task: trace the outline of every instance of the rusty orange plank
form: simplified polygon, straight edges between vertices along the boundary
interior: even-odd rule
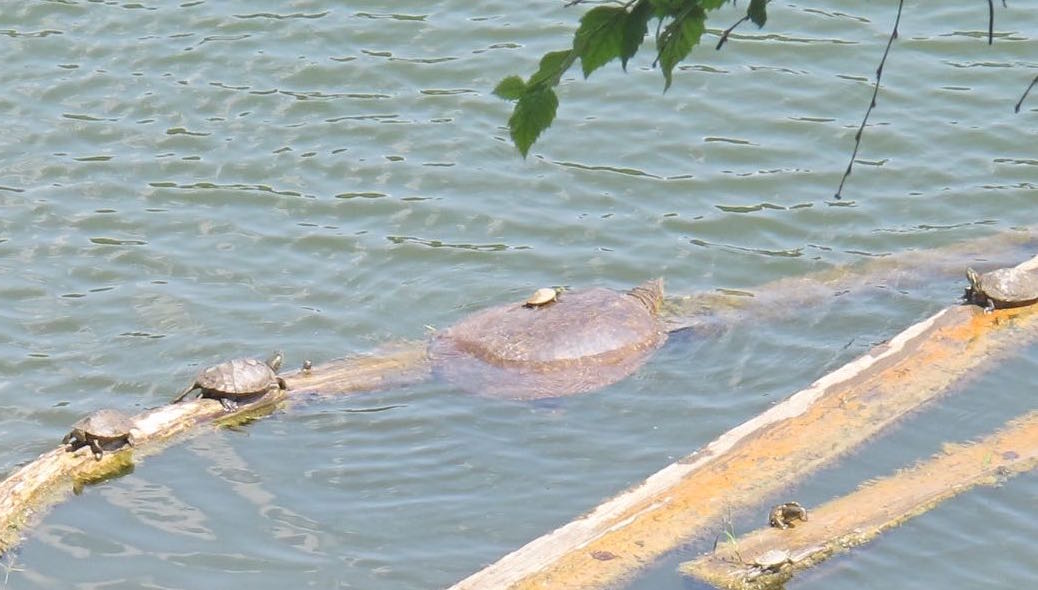
[[[543,589],[548,588],[591,589],[612,585],[692,537],[716,525],[727,512],[758,505],[763,499],[793,484],[871,438],[905,414],[937,398],[962,377],[975,374],[986,364],[1038,335],[1038,310],[1034,306],[984,313],[975,306],[955,306],[943,310],[811,385],[770,410],[730,431],[697,452],[661,470],[637,486],[598,506],[586,515],[534,541],[453,586],[451,590]],[[1024,264],[1038,267],[1038,258]]]
[[[682,564],[681,571],[721,588],[737,590],[780,586],[796,572],[823,561],[833,554],[870,541],[881,533],[931,509],[939,503],[978,485],[995,485],[1013,474],[1031,470],[1038,466],[1038,411],[1032,411],[993,434],[975,443],[947,445],[941,454],[914,467],[868,483],[854,492],[810,510],[809,521],[797,524],[796,528],[783,530],[767,527],[754,531],[722,545],[714,552]],[[771,564],[778,560],[761,560],[768,551],[783,551],[788,561],[768,568],[756,564]]]

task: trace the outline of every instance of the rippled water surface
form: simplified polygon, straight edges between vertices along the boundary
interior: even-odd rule
[[[987,46],[984,3],[908,3],[861,152],[841,203],[831,199],[871,93],[870,84],[895,14],[892,3],[770,3],[767,28],[740,27],[722,52],[713,51],[719,28],[737,20],[746,3],[724,9],[665,95],[649,52],[634,58],[626,75],[610,65],[585,82],[575,69],[561,84],[559,117],[524,161],[506,139],[510,105],[489,93],[502,76],[533,71],[542,53],[566,46],[582,10],[553,2],[236,2],[132,3],[67,1],[7,3],[0,12],[2,139],[0,143],[0,469],[8,471],[53,447],[74,419],[101,406],[136,411],[164,403],[205,363],[283,348],[290,364],[331,359],[400,339],[417,340],[479,308],[524,296],[540,285],[625,287],[661,275],[672,293],[729,289],[749,292],[769,281],[898,253],[938,247],[1038,223],[1038,95],[1015,114],[1011,108],[1038,70],[1038,19],[1025,3],[996,4],[996,41]],[[95,486],[51,511],[4,560],[10,588],[431,588],[447,586],[617,493],[955,299],[963,285],[959,276],[944,275],[899,289],[879,276],[872,288],[713,334],[675,337],[634,376],[596,393],[543,403],[485,399],[433,382],[299,406],[238,429],[210,430],[139,462],[132,474]],[[873,543],[802,575],[791,588],[1017,588],[1035,585],[1036,481],[1032,474],[962,496]],[[937,451],[945,440],[980,436],[1033,407],[1038,348],[1031,346],[790,493],[815,504]],[[687,588],[673,567],[705,547],[694,542],[631,582],[630,588]],[[401,405],[375,414],[350,410]]]

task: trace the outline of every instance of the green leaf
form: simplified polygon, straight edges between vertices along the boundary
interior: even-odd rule
[[[700,0],[696,3],[705,10],[714,10],[719,8],[725,4],[729,0]]]
[[[551,125],[555,117],[558,104],[558,99],[554,91],[550,87],[528,88],[526,92],[520,97],[508,122],[512,139],[521,154],[525,158],[530,148],[542,132]]]
[[[694,4],[696,0],[649,0],[656,16],[661,18],[667,16],[676,16],[686,9],[686,5],[690,2]]]
[[[580,56],[585,79],[595,70],[621,55],[625,24],[628,15],[624,7],[610,6],[598,6],[585,13],[575,34],[574,49]]]
[[[669,88],[672,82],[672,70],[675,65],[684,59],[698,42],[705,29],[705,14],[702,9],[697,7],[670,23],[660,35],[658,40],[659,50],[659,62],[665,78],[665,91]]]
[[[754,24],[761,28],[765,25],[767,19],[766,8],[767,0],[751,0],[747,10],[747,15]]]
[[[623,69],[626,70],[627,61],[637,52],[647,33],[647,24],[652,15],[652,5],[646,0],[640,0],[628,15],[624,24],[620,55]]]
[[[513,75],[507,77],[500,81],[493,91],[493,94],[505,100],[518,100],[525,91],[526,86],[523,80],[518,76]]]
[[[540,61],[539,68],[529,79],[527,85],[530,88],[547,83],[548,87],[557,85],[562,75],[572,64],[575,60],[576,56],[572,50],[565,50],[561,51],[550,52],[544,55]]]

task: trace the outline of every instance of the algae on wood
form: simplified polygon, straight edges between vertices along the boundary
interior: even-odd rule
[[[1038,306],[984,312],[975,306],[953,306],[940,311],[751,420],[732,429],[697,452],[653,474],[642,483],[599,505],[587,514],[531,542],[451,587],[455,590],[539,589],[557,586],[575,590],[609,587],[691,538],[705,534],[730,511],[758,506],[763,499],[792,485],[868,440],[909,412],[938,398],[960,379],[972,375],[1038,335]],[[1038,256],[1020,267],[1038,268]]]
[[[810,520],[792,529],[763,528],[720,544],[714,552],[682,564],[681,571],[718,587],[733,590],[746,590],[778,587],[799,571],[825,560],[832,554],[869,542],[881,533],[931,509],[942,502],[979,485],[995,485],[1012,475],[1034,469],[1038,464],[1038,411],[1032,411],[997,432],[974,443],[947,445],[939,456],[884,478],[871,481],[852,493],[810,509]],[[771,569],[754,565],[770,552],[780,552],[789,558]]]

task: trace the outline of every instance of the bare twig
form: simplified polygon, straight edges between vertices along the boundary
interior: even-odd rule
[[[994,11],[994,7],[993,0],[988,0],[989,10],[989,18],[988,37],[989,45],[993,45],[993,31]]]
[[[720,50],[729,37],[733,30],[751,18],[748,13],[746,14],[723,32],[715,48],[716,50]],[[764,4],[769,4],[771,0],[767,0]]]
[[[860,147],[862,134],[872,110],[876,107],[876,102],[880,85],[883,68],[893,42],[898,36],[898,27],[903,8],[904,0],[899,0],[899,3],[895,22],[883,55],[879,65],[876,71],[876,80],[873,95],[871,101],[860,126],[855,136],[855,145],[846,170],[844,173],[834,197],[838,200],[842,198],[841,194],[845,183],[852,171],[853,165]]]
[[[1037,74],[1025,91],[1018,102],[1015,106],[1014,112],[1018,114],[1025,99],[1029,93],[1034,87],[1038,82],[1038,76]]]
[[[748,15],[745,15],[737,21],[727,29],[723,32],[715,48],[716,50],[720,50],[726,41],[733,30],[743,23],[750,19]]]

